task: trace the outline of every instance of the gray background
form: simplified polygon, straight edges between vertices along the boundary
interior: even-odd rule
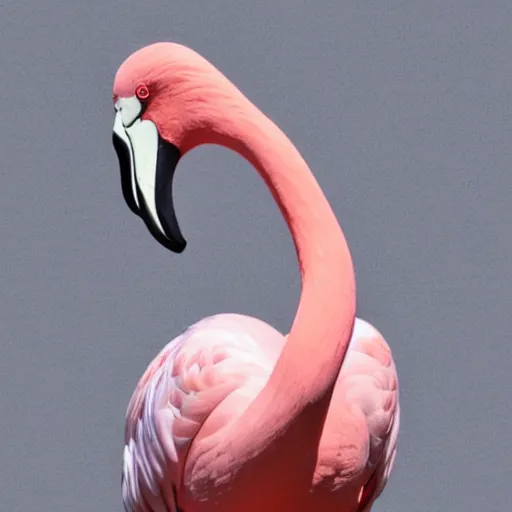
[[[402,427],[396,470],[375,511],[501,511],[510,508],[512,467],[509,431],[512,347],[509,324],[512,295],[510,225],[512,122],[512,6],[508,1],[350,2],[296,2],[247,1],[183,2],[126,0],[85,2],[4,0],[0,8],[0,173],[1,306],[0,393],[0,503],[4,511],[121,511],[120,472],[125,407],[140,375],[157,351],[185,326],[208,314],[233,311],[259,316],[285,332],[292,321],[300,290],[292,243],[264,185],[243,159],[220,148],[201,148],[183,159],[176,179],[177,211],[190,247],[181,257],[159,246],[122,201],[117,160],[111,145],[113,75],[124,58],[141,46],[161,39],[187,43],[211,60],[286,131],[308,161],[336,211],[350,243],[357,270],[359,314],[380,328],[393,348],[401,379]]]

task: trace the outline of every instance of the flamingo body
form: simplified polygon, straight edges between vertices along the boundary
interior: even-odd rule
[[[238,502],[223,502],[222,483],[226,478],[221,460],[216,467],[201,468],[193,457],[186,458],[194,438],[206,444],[209,436],[222,430],[232,418],[241,415],[265,385],[285,342],[285,337],[265,322],[252,317],[234,314],[221,314],[202,319],[166,345],[145,371],[132,397],[127,411],[123,476],[123,497],[127,510],[154,511],[164,510],[178,511],[177,493],[181,480],[187,489],[186,504],[180,503],[183,510],[200,511],[220,510],[230,512],[240,510]],[[365,320],[356,319],[347,354],[337,380],[320,441],[317,461],[307,491],[301,498],[302,506],[293,511],[309,511],[316,507],[324,512],[367,511],[383,490],[394,463],[399,425],[398,380],[390,349],[381,334]],[[245,489],[245,511],[272,510],[269,503],[262,501],[255,484],[253,496],[250,489]],[[218,489],[213,498],[211,488]],[[344,486],[351,483],[350,493]]]

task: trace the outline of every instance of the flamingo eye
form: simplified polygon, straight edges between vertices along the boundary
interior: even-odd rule
[[[149,90],[147,86],[143,84],[139,84],[141,85],[138,85],[135,92],[138,99],[142,101],[147,99],[149,96]]]

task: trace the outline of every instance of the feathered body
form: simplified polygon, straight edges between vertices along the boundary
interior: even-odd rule
[[[201,431],[203,441],[226,426],[233,417],[241,414],[264,387],[286,339],[269,325],[255,318],[232,314],[224,314],[205,318],[171,341],[152,362],[141,379],[128,407],[126,423],[123,477],[123,499],[128,511],[178,511],[177,492],[182,482],[193,500],[204,503],[204,507],[193,510],[225,510],[214,505],[219,499],[211,488],[222,490],[222,482],[230,476],[186,463],[186,457],[195,436]],[[399,425],[398,394],[398,381],[390,349],[378,331],[365,321],[356,318],[354,330],[342,368],[337,380],[320,441],[316,464],[307,493],[301,493],[300,502],[309,507],[303,510],[367,511],[383,489],[393,466]],[[258,496],[247,495],[243,511],[261,511],[264,504],[259,503]],[[329,507],[329,503],[349,502],[351,508]],[[273,485],[279,488],[280,482],[274,481]],[[300,442],[295,448],[300,451]]]

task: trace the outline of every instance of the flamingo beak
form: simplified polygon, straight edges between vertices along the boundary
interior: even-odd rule
[[[155,124],[151,120],[141,120],[142,108],[133,111],[135,98],[126,98],[124,107],[120,99],[116,104],[116,112],[113,130],[113,143],[120,165],[122,191],[125,201],[132,212],[141,217],[153,237],[165,247],[173,252],[182,253],[186,245],[177,220],[173,203],[172,187],[174,174],[181,155],[179,149],[166,141],[161,137]]]

